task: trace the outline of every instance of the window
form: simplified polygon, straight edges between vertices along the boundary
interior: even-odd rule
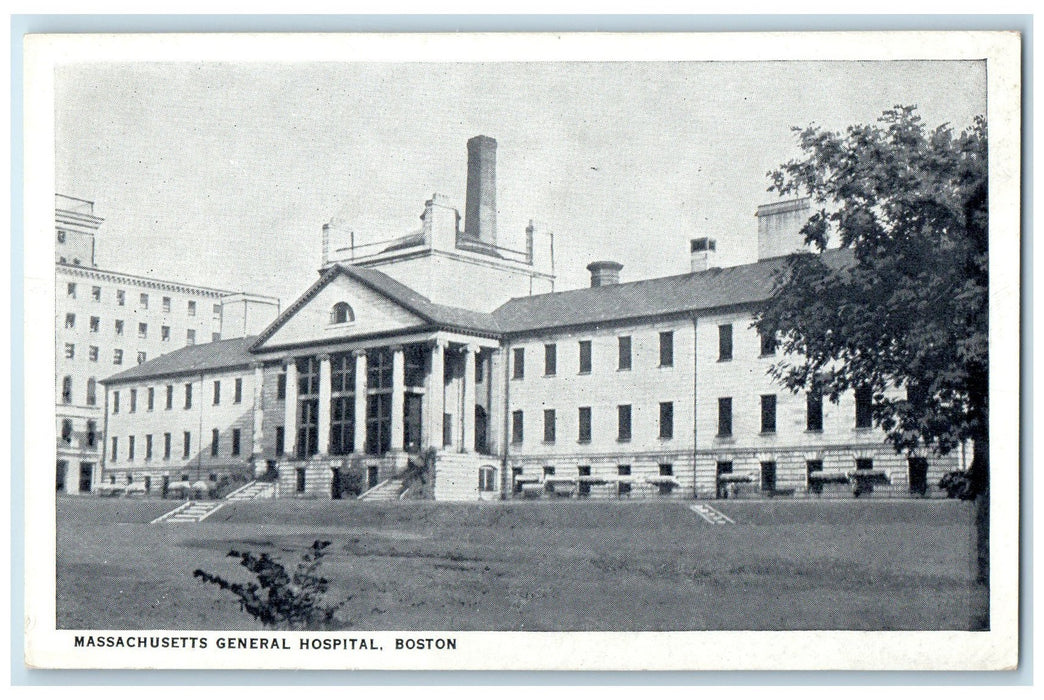
[[[120,411],[120,391],[114,391],[112,395],[113,395],[113,406],[112,413],[117,415]]]
[[[443,446],[446,447],[451,446],[453,441],[453,413],[443,413]]]
[[[97,424],[95,420],[88,420],[87,425],[86,440],[87,446],[93,448],[96,444],[98,440],[97,428]]]
[[[196,341],[196,333],[195,329],[188,329],[186,335],[186,345],[194,345]]]
[[[775,334],[760,335],[760,353],[762,357],[771,356],[776,355],[777,341]]]
[[[812,475],[823,471],[823,460],[806,460],[806,480],[809,480]]]
[[[213,320],[217,321],[221,321],[222,309],[221,304],[214,304],[212,310],[212,316]]]
[[[67,444],[71,444],[73,431],[73,423],[71,419],[62,419],[61,436],[61,440]]]
[[[118,457],[118,440],[116,437],[112,437],[111,439],[110,462],[116,462]]]
[[[148,433],[145,437],[145,460],[151,460],[153,455],[153,435]]]
[[[64,353],[66,358],[71,359],[75,358],[75,345],[71,343],[66,343],[64,347]]]
[[[67,283],[67,297],[75,299],[76,297],[76,287],[77,287],[76,283]]]
[[[591,372],[592,364],[592,346],[591,341],[586,340],[584,341],[579,341],[579,373],[583,374],[587,374]]]
[[[113,356],[113,365],[122,365],[123,361],[123,349],[115,349]]]
[[[275,450],[276,456],[283,456],[285,451],[285,430],[284,426],[277,426],[275,433]]]
[[[147,355],[145,351],[138,351],[136,360],[138,365],[144,363],[147,359]]]
[[[661,402],[659,405],[660,411],[659,434],[659,438],[664,440],[673,438],[673,402]]]
[[[164,449],[163,460],[169,460],[171,456],[172,438],[172,434],[168,432],[169,433],[164,433]]]
[[[92,286],[92,299],[95,301],[101,301],[101,286]]]
[[[213,383],[213,405],[220,405],[220,396],[221,384],[220,380],[215,380]]]
[[[513,379],[524,379],[525,352],[524,348],[515,348],[513,351]]]
[[[479,470],[479,492],[491,492],[495,491],[496,486],[496,469],[491,466],[482,466]]]
[[[297,359],[296,364],[298,376],[298,405],[297,409],[298,421],[297,438],[296,445],[298,458],[303,458],[316,454],[318,450],[318,405],[319,383],[319,360],[313,356]],[[385,442],[390,441],[390,435],[384,435]],[[388,410],[390,418],[390,406]]]
[[[631,355],[631,336],[622,336],[618,338],[618,370],[630,370],[632,366]]]
[[[70,329],[75,328],[75,321],[76,317],[74,313],[67,313],[65,317],[65,328]]]
[[[286,400],[286,393],[287,375],[284,373],[277,375],[277,400]]]
[[[668,331],[659,333],[659,363],[661,367],[673,367],[673,331]]]
[[[232,429],[232,439],[231,454],[234,456],[238,456],[240,453],[241,429],[237,428]]]
[[[100,326],[100,318],[96,316],[91,316],[89,323],[89,330],[91,333],[95,333],[99,332]]]
[[[632,490],[632,483],[628,480],[619,480],[617,488],[617,495],[621,497],[630,495]],[[618,465],[618,475],[628,477],[631,475],[631,465]]]
[[[592,419],[591,407],[580,407],[578,410],[578,442],[583,443],[589,443],[591,440],[591,417]]]
[[[189,458],[191,451],[191,432],[185,431],[183,435],[183,458]]]
[[[823,428],[823,400],[821,388],[814,388],[807,393],[806,404],[806,430],[810,432],[822,432]]]
[[[631,405],[618,405],[618,441],[624,442],[631,440]]]
[[[65,243],[66,241],[66,232],[58,229],[57,234],[57,239],[58,243]]]
[[[306,470],[300,467],[296,469],[296,493],[304,493],[306,488]]]
[[[147,389],[147,410],[151,412],[154,408],[155,389],[152,386]]]
[[[66,375],[62,381],[62,402],[65,404],[71,404],[72,402],[73,381],[72,376]]]
[[[717,437],[730,437],[732,434],[732,397],[723,397],[718,399],[718,428]]]
[[[861,429],[867,429],[872,428],[872,391],[870,387],[866,386],[861,386],[856,388],[855,393],[855,420],[856,428]]]
[[[147,338],[147,329],[148,331],[147,323],[138,323],[138,337],[142,339]]]
[[[166,385],[166,391],[165,410],[172,410],[173,400],[173,385]]]
[[[775,461],[763,461],[761,464],[761,487],[762,491],[776,491],[776,465]]]
[[[88,406],[95,406],[97,403],[97,385],[95,377],[90,377],[87,381],[86,401]]]
[[[161,326],[161,341],[165,342],[169,342],[170,338],[170,326]]]
[[[351,306],[345,302],[338,302],[332,307],[330,322],[332,324],[342,324],[351,322],[355,320],[354,313]]]
[[[189,300],[187,303],[187,316],[196,316],[196,302],[193,300]]]
[[[130,400],[129,413],[136,413],[137,395],[137,389],[133,388],[129,392]]]
[[[215,428],[212,431],[212,436],[211,449],[210,453],[212,457],[217,457],[219,454],[219,446],[220,434],[219,429]]]
[[[99,350],[98,346],[89,346],[89,351],[88,355],[91,362],[97,362],[99,358]]]
[[[171,310],[171,298],[166,296],[162,297],[162,311],[168,314]]]
[[[556,413],[554,409],[544,409],[544,420],[543,441],[546,443],[554,443],[556,434]]]
[[[761,395],[761,433],[774,433],[776,430],[776,395]]]
[[[512,443],[517,444],[522,444],[524,435],[523,414],[521,410],[516,410],[512,412]]]
[[[242,402],[242,396],[243,382],[242,378],[236,378],[234,382],[234,403],[238,404]]]
[[[184,383],[184,409],[191,409],[192,405],[192,383]]]
[[[135,457],[135,436],[132,435],[127,437],[128,443],[128,450],[127,461],[133,461]]]
[[[115,320],[114,324],[115,334],[118,336],[122,336],[124,332],[124,324],[123,320]]]
[[[556,374],[557,356],[557,349],[555,344],[546,344],[544,347],[544,354],[545,368],[544,372],[545,376],[552,376]]]
[[[116,301],[119,306],[125,306],[125,290],[116,290]]]
[[[673,476],[673,464],[659,464],[659,476]]]
[[[732,359],[733,355],[733,337],[731,324],[718,325],[719,343],[719,361],[728,361]]]
[[[331,404],[330,449],[331,454],[340,455],[351,454],[354,450],[355,414],[355,358],[349,353],[331,355],[331,385],[332,395]]]
[[[140,302],[140,309],[148,309],[149,305],[149,295],[145,293],[141,293],[139,298]]]

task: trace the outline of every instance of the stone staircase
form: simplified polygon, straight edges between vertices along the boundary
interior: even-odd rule
[[[225,496],[225,501],[236,502],[253,500],[263,498],[275,498],[275,484],[271,482],[252,481],[248,483]]]
[[[196,523],[204,520],[226,504],[222,501],[188,501],[169,512],[153,520],[151,524],[164,523]]]
[[[392,477],[378,484],[374,487],[359,495],[359,500],[374,501],[398,501],[401,493],[404,489],[403,479],[399,477]]]

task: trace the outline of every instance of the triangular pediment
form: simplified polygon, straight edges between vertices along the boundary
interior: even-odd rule
[[[292,304],[259,337],[253,348],[255,353],[295,346],[330,343],[357,337],[391,333],[426,326],[427,320],[340,266],[335,266],[325,272],[317,283]],[[342,312],[337,314],[339,304]]]

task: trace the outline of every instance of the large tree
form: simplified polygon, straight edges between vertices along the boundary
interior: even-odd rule
[[[983,116],[958,134],[947,124],[928,130],[912,106],[895,106],[872,125],[855,125],[838,133],[815,126],[794,129],[804,156],[770,171],[771,190],[785,196],[810,196],[814,212],[802,230],[807,243],[821,251],[836,244],[851,251],[851,255],[792,255],[778,274],[777,292],[755,322],[761,334],[777,333],[787,358],[773,367],[773,375],[794,391],[818,387],[835,402],[841,393],[863,386],[872,390],[872,416],[899,453],[925,446],[944,454],[969,441],[973,445],[971,484],[980,504],[980,576],[985,579],[988,506],[988,267],[987,130]]]

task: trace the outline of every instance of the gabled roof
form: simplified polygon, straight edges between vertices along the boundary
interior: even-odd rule
[[[755,303],[767,300],[774,291],[776,273],[784,267],[786,256],[728,268],[714,268],[701,272],[511,299],[492,313],[503,333],[511,334],[560,327],[578,326],[666,315],[692,313],[718,308]],[[853,259],[851,250],[847,248],[822,252],[821,258],[828,266],[840,266]]]
[[[248,366],[254,359],[249,350],[257,336],[250,336],[242,338],[216,341],[211,343],[187,346],[143,363],[102,380],[106,384],[120,383],[156,377],[195,374],[205,371],[234,368]]]
[[[251,349],[256,350],[306,304],[338,276],[346,275],[389,299],[419,317],[430,327],[476,332],[495,335],[499,334],[497,323],[491,314],[450,306],[433,303],[430,299],[377,270],[357,266],[334,263],[324,271],[318,280],[257,337]]]

